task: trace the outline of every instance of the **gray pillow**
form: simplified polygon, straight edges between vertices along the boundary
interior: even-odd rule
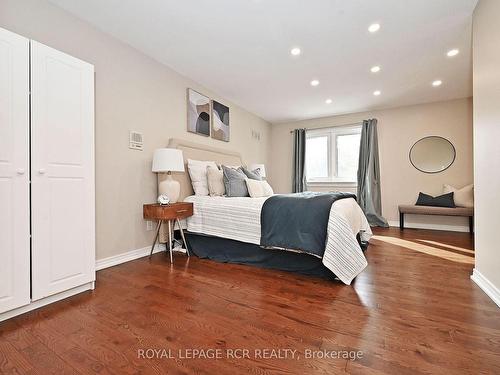
[[[249,195],[246,183],[245,181],[247,177],[240,168],[237,170],[233,168],[227,167],[223,165],[222,167],[223,171],[223,179],[227,197],[248,197]]]
[[[241,167],[241,169],[246,176],[250,179],[261,181],[262,180],[262,176],[260,174],[258,169],[251,171],[248,169],[244,167]]]

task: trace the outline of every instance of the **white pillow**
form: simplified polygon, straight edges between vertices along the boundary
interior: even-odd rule
[[[447,193],[454,192],[454,201],[456,206],[461,207],[468,207],[470,208],[474,206],[473,184],[468,185],[460,189],[459,189],[447,184],[443,184],[443,193]]]
[[[207,168],[207,178],[209,194],[211,196],[221,196],[225,195],[225,188],[223,180],[223,171],[213,167],[209,166]]]
[[[210,161],[200,161],[196,160],[188,159],[188,170],[191,180],[192,186],[196,196],[205,196],[209,195],[208,185],[207,178],[207,167],[217,168],[216,162]]]
[[[273,195],[274,193],[272,188],[267,181],[263,180],[262,181],[250,179],[245,179],[246,182],[249,194],[251,198],[265,197]]]

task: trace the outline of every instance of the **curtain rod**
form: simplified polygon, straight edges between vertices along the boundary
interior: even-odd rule
[[[362,121],[358,121],[358,122],[346,124],[333,125],[321,127],[311,128],[305,128],[306,131],[313,130],[327,129],[330,128],[344,126],[349,126],[360,125],[364,122]],[[290,133],[293,133],[294,131],[295,130],[291,130]]]

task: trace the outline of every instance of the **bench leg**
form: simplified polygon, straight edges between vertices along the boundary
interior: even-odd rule
[[[474,220],[473,216],[470,216],[469,219],[469,231],[472,235],[474,232]]]
[[[404,213],[400,212],[400,221],[399,219],[400,225],[400,230],[403,230],[404,228]]]

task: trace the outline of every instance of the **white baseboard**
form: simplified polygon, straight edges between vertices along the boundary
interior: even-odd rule
[[[47,305],[67,298],[83,292],[89,290],[93,290],[95,286],[95,282],[93,281],[71,289],[39,300],[32,302],[29,304],[0,314],[0,322],[36,309]]]
[[[500,307],[500,289],[494,285],[476,269],[474,268],[471,278],[496,304]]]
[[[414,229],[422,229],[437,230],[446,231],[465,232],[469,232],[469,226],[453,225],[440,224],[418,223],[414,223],[405,221],[405,228]],[[399,221],[388,221],[389,226],[394,227],[399,227]]]
[[[141,258],[145,256],[149,256],[151,248],[150,246],[138,249],[113,256],[101,259],[96,261],[96,271],[97,271],[114,266],[127,262]],[[165,251],[165,244],[157,244],[154,249],[153,254],[161,251]]]

